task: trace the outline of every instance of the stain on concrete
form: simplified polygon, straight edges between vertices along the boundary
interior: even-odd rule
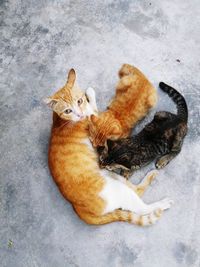
[[[124,241],[116,243],[116,244],[110,248],[111,250],[109,257],[109,262],[110,266],[134,266],[134,265],[137,261],[138,258],[140,254],[140,250],[138,247],[130,248]]]
[[[166,17],[162,10],[160,9],[154,9],[152,12],[152,9],[149,9],[145,7],[144,8],[136,9],[137,10],[134,9],[131,15],[124,23],[125,27],[126,27],[131,31],[137,34],[143,38],[145,37],[158,38],[165,34],[168,26],[168,22]]]
[[[188,266],[194,266],[194,265],[198,258],[198,251],[193,247],[182,242],[177,242],[175,247],[174,250],[174,256],[177,262],[182,264],[186,264]]]

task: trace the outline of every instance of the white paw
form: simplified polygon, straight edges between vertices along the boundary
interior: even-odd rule
[[[93,88],[92,87],[88,87],[86,90],[86,94],[89,100],[96,98],[95,97],[95,92]]]
[[[160,208],[163,210],[169,209],[174,203],[174,201],[173,200],[169,198],[166,198],[160,201]]]

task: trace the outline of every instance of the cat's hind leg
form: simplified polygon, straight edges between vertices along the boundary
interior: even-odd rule
[[[125,184],[133,190],[138,196],[142,196],[152,182],[154,180],[158,173],[158,171],[154,170],[149,172],[148,172],[146,176],[144,177],[140,183],[136,185],[132,183],[128,180],[123,177],[122,176],[115,173],[109,174],[115,179],[120,181]]]
[[[123,183],[108,176],[106,177],[104,176],[105,181],[105,185],[101,192],[100,193],[100,197],[105,201],[106,205],[103,214],[110,213],[108,212],[113,212],[114,210],[119,209],[130,211],[135,213],[139,215],[143,215],[150,214],[157,211],[157,210],[161,210],[162,211],[167,209],[170,208],[173,203],[173,201],[167,198],[160,201],[155,202],[151,204],[147,204],[143,202],[141,198],[137,195],[137,193],[133,191],[130,187]]]
[[[121,78],[128,75],[133,74],[134,74],[135,68],[135,67],[128,64],[123,64],[120,70],[119,71],[119,77]]]
[[[123,76],[119,81],[116,88],[118,94],[120,91],[121,93],[126,91],[132,86],[134,86],[135,89],[139,88],[138,87],[138,85],[140,81],[138,77],[139,76],[128,75],[127,76]]]
[[[188,128],[180,126],[173,143],[173,145],[170,153],[166,154],[159,158],[158,159],[155,164],[157,169],[160,169],[166,166],[172,159],[178,155],[181,150],[182,145],[183,143],[183,139],[186,134]]]
[[[149,186],[155,178],[156,177],[158,172],[156,170],[152,170],[154,171],[149,172],[138,185],[133,185],[130,181],[126,180],[126,183],[129,187],[130,185],[130,184],[134,186],[134,188],[133,186],[135,192],[136,192],[138,196],[142,196],[145,192]],[[129,171],[128,174],[128,178],[129,178],[131,174]],[[124,177],[127,179],[127,178],[125,175]]]
[[[154,116],[154,120],[159,122],[165,120],[170,119],[174,119],[172,118],[176,117],[176,115],[169,112],[163,111],[158,111],[160,112],[156,112]]]
[[[142,196],[152,182],[154,180],[158,173],[156,170],[155,170],[148,172],[148,173],[138,185],[135,185],[136,189],[136,193],[140,196]]]

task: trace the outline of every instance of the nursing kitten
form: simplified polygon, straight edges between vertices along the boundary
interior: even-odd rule
[[[173,201],[168,198],[151,204],[145,204],[140,197],[144,192],[155,176],[155,172],[149,173],[139,185],[134,185],[121,176],[115,174],[106,170],[100,170],[98,162],[98,155],[89,140],[88,121],[87,116],[96,113],[96,106],[95,93],[91,88],[86,91],[87,97],[75,83],[76,75],[73,69],[69,72],[67,84],[51,97],[48,98],[44,101],[53,109],[53,123],[49,148],[49,167],[52,175],[59,188],[60,191],[65,198],[70,201],[79,217],[87,223],[92,224],[104,224],[116,221],[123,221],[139,225],[149,225],[155,223],[160,217],[164,209],[169,209]]]
[[[115,141],[107,140],[107,148],[99,148],[100,156],[100,163],[101,167],[105,167],[110,170],[114,170],[121,169],[121,174],[127,178],[131,175],[133,171],[147,164],[156,159],[156,168],[160,169],[167,165],[180,151],[183,143],[183,140],[187,132],[188,109],[184,98],[178,91],[162,82],[159,85],[161,89],[169,95],[177,105],[177,115],[165,111],[161,111],[156,113],[153,120],[148,124],[145,127],[140,133],[132,137]]]
[[[136,123],[144,117],[150,109],[154,107],[157,101],[157,93],[154,87],[144,75],[144,74],[134,67],[125,63],[121,68],[119,72],[120,81],[118,83],[116,90],[116,94],[106,111],[101,113],[98,117],[93,115],[91,116],[90,131],[90,138],[92,143],[94,147],[101,146],[105,145],[106,140],[109,139],[115,140],[120,138],[124,138],[129,136],[133,127],[134,127]]]

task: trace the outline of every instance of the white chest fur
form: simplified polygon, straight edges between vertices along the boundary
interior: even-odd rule
[[[82,143],[83,144],[87,145],[88,149],[94,151],[95,151],[95,150],[92,145],[90,140],[88,139],[90,138],[87,138],[83,140]]]

